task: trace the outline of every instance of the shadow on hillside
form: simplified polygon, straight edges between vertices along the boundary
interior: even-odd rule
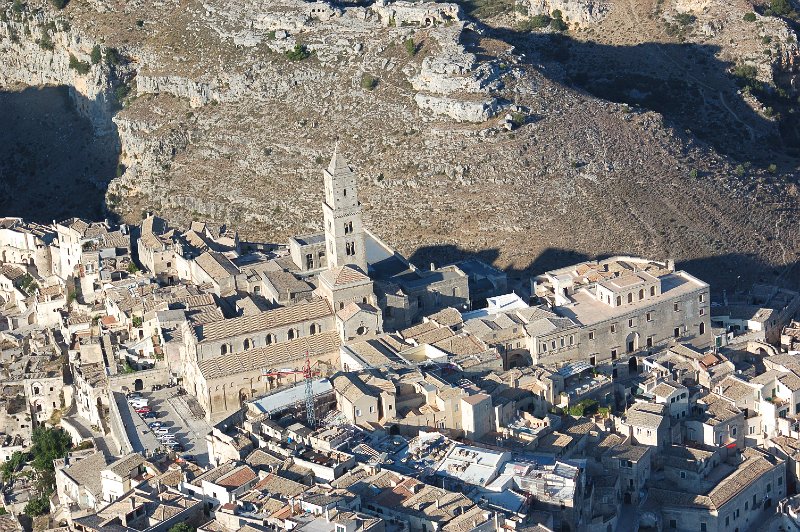
[[[29,88],[19,91],[0,92],[0,216],[15,216],[38,222],[47,223],[76,216],[96,220],[106,218],[105,195],[109,181],[115,177],[119,155],[116,134],[96,138],[88,119],[78,113],[66,87],[57,87]]]
[[[752,110],[738,92],[737,79],[729,71],[734,66],[716,58],[720,47],[709,45],[647,43],[634,46],[612,46],[579,41],[563,34],[519,32],[507,29],[489,29],[489,34],[513,45],[529,64],[540,68],[543,74],[600,98],[658,112],[664,116],[668,124],[680,130],[688,130],[702,141],[712,146],[719,152],[739,160],[771,162],[777,152],[797,157],[800,147],[800,139],[796,126],[776,128],[771,122]],[[467,30],[464,39],[465,46],[474,43],[475,52],[480,54],[479,40]],[[777,94],[764,96],[777,111],[783,110]],[[783,103],[794,106],[797,101],[787,97]],[[786,113],[784,123],[792,120]]]
[[[710,284],[715,298],[720,298],[724,289],[729,294],[748,291],[753,283],[766,283],[794,289],[800,288],[800,270],[795,263],[785,266],[769,265],[754,255],[739,253],[728,253],[721,255],[676,261],[676,269],[686,271],[692,275]],[[524,268],[503,268],[509,279],[509,291],[518,286],[526,287],[529,278],[548,271],[576,264],[584,261],[601,260],[621,253],[592,256],[571,250],[550,247],[545,249]],[[470,259],[478,259],[488,264],[493,264],[500,256],[499,250],[494,248],[473,252],[449,244],[439,246],[435,245],[421,247],[408,259],[420,268],[428,268],[432,262],[439,266]],[[654,260],[665,260],[661,257],[650,257]]]

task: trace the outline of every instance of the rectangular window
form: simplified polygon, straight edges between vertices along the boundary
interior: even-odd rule
[[[629,328],[632,328],[634,325],[634,321],[632,318],[628,320],[628,324]]]
[[[674,330],[674,336],[675,338],[679,338],[680,336],[680,328],[677,328],[677,326]]]
[[[675,519],[670,519],[669,523],[669,527],[672,529],[676,529],[677,527],[677,523]]]
[[[677,302],[675,302],[673,306],[675,312],[679,311],[680,309],[679,303]]]
[[[707,524],[704,522],[703,521],[700,525],[700,531],[703,532],[707,532]]]
[[[374,408],[373,406],[369,406],[369,411],[370,413],[374,413]]]
[[[617,358],[617,351],[616,349],[612,349],[611,352],[611,356],[612,360],[616,360]]]
[[[594,340],[594,331],[590,331],[588,335],[588,339],[590,340]]]
[[[705,315],[705,308],[700,308],[699,311],[699,315],[701,316]]]
[[[570,335],[569,338],[569,344],[570,346],[574,345],[574,335]]]
[[[703,293],[699,295],[699,302],[702,303],[705,301],[705,293]]]
[[[650,348],[653,346],[653,337],[651,336],[652,337],[647,337],[646,341],[646,345],[649,349]]]
[[[653,320],[652,312],[647,312],[646,315],[646,321],[648,322],[652,322]]]
[[[541,346],[541,350],[542,352],[546,352],[547,350],[547,345],[546,343],[542,343]]]
[[[565,345],[565,341],[564,337],[561,337],[560,340],[560,347],[562,347],[562,349]]]
[[[362,413],[363,412],[359,409],[356,409],[355,411],[356,417],[361,417]]]
[[[610,328],[610,332],[612,333],[616,333],[616,324],[612,324]]]

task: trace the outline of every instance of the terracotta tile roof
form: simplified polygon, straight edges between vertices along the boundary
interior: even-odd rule
[[[337,287],[346,285],[363,283],[367,282],[371,282],[368,276],[352,267],[347,265],[327,270],[321,273],[320,276],[328,285]]]
[[[327,300],[320,299],[309,301],[304,300],[294,305],[267,311],[254,316],[245,316],[218,321],[204,325],[198,329],[198,338],[202,341],[215,341],[255,332],[263,331],[292,324],[310,320],[320,319],[333,314]]]
[[[307,352],[312,356],[322,355],[335,352],[339,349],[341,342],[337,332],[328,332],[299,338],[290,341],[221,356],[201,361],[198,365],[201,373],[206,380],[250,371],[280,367],[295,362],[304,360]]]
[[[238,488],[247,483],[257,478],[257,475],[251,467],[246,465],[242,465],[229,473],[219,478],[216,482],[218,485],[229,488]]]

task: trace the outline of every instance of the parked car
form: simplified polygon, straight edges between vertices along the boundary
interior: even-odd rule
[[[131,399],[127,401],[130,402],[128,403],[135,407],[140,406],[147,406],[149,402],[145,399]]]
[[[150,411],[141,415],[142,419],[156,419],[159,417],[158,413],[154,411]]]
[[[125,396],[129,399],[139,399],[143,397],[141,393],[139,392],[128,392]]]
[[[156,384],[152,385],[152,391],[157,391],[162,389],[163,387],[164,386],[159,384]]]
[[[162,427],[163,424],[162,423],[157,421],[153,421],[148,423],[148,427],[152,429],[154,428],[158,428]]]
[[[169,434],[169,429],[165,427],[158,427],[160,428],[156,428],[153,432],[159,435],[162,435]]]
[[[164,434],[166,435],[162,435],[158,436],[158,440],[162,443],[164,443],[175,442],[176,440],[175,436],[170,434]]]
[[[185,454],[181,456],[181,459],[184,461],[192,463],[196,463],[196,459],[194,456],[194,455],[189,454]]]
[[[139,408],[135,408],[135,412],[139,414],[144,414],[152,412],[150,411],[152,410],[148,407],[141,407]]]

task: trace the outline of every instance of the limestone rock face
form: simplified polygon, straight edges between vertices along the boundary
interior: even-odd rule
[[[101,64],[91,66],[89,55],[95,43],[72,29],[66,29],[63,20],[45,11],[40,11],[28,20],[18,17],[7,17],[0,25],[0,87],[8,87],[16,85],[36,86],[53,85],[70,86],[70,95],[79,111],[90,119],[98,136],[111,133],[114,96],[108,68]],[[89,71],[85,74],[80,74],[70,67],[70,55],[90,65]],[[53,44],[53,49],[49,50],[39,45],[45,31]]]
[[[493,98],[485,101],[469,101],[449,98],[442,96],[429,95],[418,93],[415,97],[415,101],[420,108],[431,111],[434,115],[441,116],[447,116],[459,122],[483,122],[495,116],[499,108],[497,100]]]
[[[567,22],[583,24],[596,23],[603,19],[610,9],[610,2],[607,0],[520,0],[520,5],[526,7],[530,16],[539,15],[549,15],[556,10],[560,10],[563,18]]]

